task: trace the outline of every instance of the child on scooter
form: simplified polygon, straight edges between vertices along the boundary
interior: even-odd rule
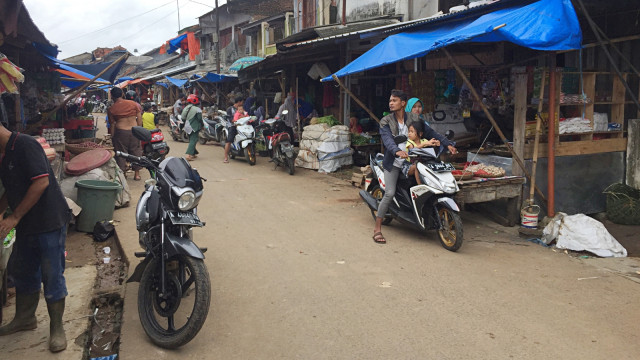
[[[406,145],[407,152],[413,148],[420,148],[436,146],[440,146],[440,141],[434,138],[430,140],[424,139],[422,137],[424,133],[422,122],[414,122],[409,125],[408,132],[408,139]],[[403,171],[406,176],[415,176],[417,184],[422,184],[419,174],[417,170],[417,164],[409,158],[407,158],[407,164],[403,167]]]
[[[234,115],[233,122],[235,122],[238,120],[247,116],[247,114],[244,110],[244,106],[243,105],[239,105],[235,114]]]

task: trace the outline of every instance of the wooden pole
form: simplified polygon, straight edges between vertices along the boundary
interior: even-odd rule
[[[482,99],[479,95],[462,70],[454,60],[446,48],[442,48],[442,50],[448,58],[451,64],[452,64],[467,86],[477,102],[481,107],[494,128],[511,153],[513,158],[522,169],[526,176],[531,182],[531,176],[520,157],[516,154],[514,150],[491,114],[482,101]],[[540,197],[546,202],[546,198],[542,192],[536,187],[534,187]]]
[[[336,75],[335,74],[331,76],[343,89],[347,94],[349,94],[351,98],[363,108],[376,122],[380,123],[380,119],[366,106],[346,87],[344,85]]]
[[[549,200],[547,203],[547,213],[548,217],[555,217],[555,141],[556,143],[555,127],[557,114],[556,111],[556,92],[558,84],[556,82],[556,53],[549,54],[550,77],[549,82],[549,101],[548,106],[549,110],[548,127],[548,149],[547,180],[547,189],[549,196]]]
[[[196,81],[196,84],[200,87],[203,92],[203,94],[207,96],[210,100],[213,100],[212,96],[210,95],[200,83]]]
[[[70,95],[60,104],[52,110],[50,112],[44,113],[42,119],[38,122],[29,126],[28,130],[38,127],[44,122],[48,120],[50,116],[65,106],[67,102],[74,98],[97,80],[101,76],[112,68],[117,64],[122,61],[126,60],[129,54],[125,53],[111,64],[91,79],[77,89]]]
[[[531,176],[531,180],[529,201],[529,205],[534,205],[534,191],[535,187],[537,163],[538,159],[538,155],[539,141],[541,129],[542,115],[544,94],[544,90],[546,78],[546,69],[543,69],[541,82],[540,87],[539,102],[537,110],[536,119],[536,128],[534,144],[532,169]]]

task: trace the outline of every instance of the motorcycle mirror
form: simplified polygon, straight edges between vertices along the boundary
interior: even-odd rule
[[[139,140],[146,142],[150,142],[152,137],[151,132],[143,127],[138,126],[134,126],[133,128],[132,126],[132,132],[133,136]]]
[[[403,135],[397,135],[399,136],[395,136],[394,139],[395,144],[399,144],[403,143],[407,141],[407,136]]]
[[[447,130],[445,133],[445,137],[450,140],[452,140],[453,139],[455,134],[453,130]]]

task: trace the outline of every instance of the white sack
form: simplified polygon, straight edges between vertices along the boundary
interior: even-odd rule
[[[319,166],[318,172],[328,173],[334,172],[340,169],[342,166],[351,165],[353,164],[353,149],[347,148],[337,152],[331,153],[325,153],[321,151],[318,152]]]
[[[298,153],[297,157],[295,159],[295,166],[310,169],[315,170],[319,169],[319,162],[316,154],[307,150],[301,149]]]
[[[328,124],[322,123],[321,124],[309,125],[304,127],[302,137],[305,140],[310,140],[323,141],[329,135],[324,133],[330,128]]]
[[[578,251],[587,251],[602,257],[627,257],[627,250],[607,231],[603,224],[596,220],[583,214],[569,215],[560,212],[554,218],[543,230],[543,234],[542,241],[549,245],[555,238],[557,248]]]

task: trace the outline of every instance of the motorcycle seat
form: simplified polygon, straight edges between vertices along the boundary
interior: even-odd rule
[[[151,134],[157,133],[162,131],[160,130],[162,129],[157,128],[155,129],[150,130]]]

